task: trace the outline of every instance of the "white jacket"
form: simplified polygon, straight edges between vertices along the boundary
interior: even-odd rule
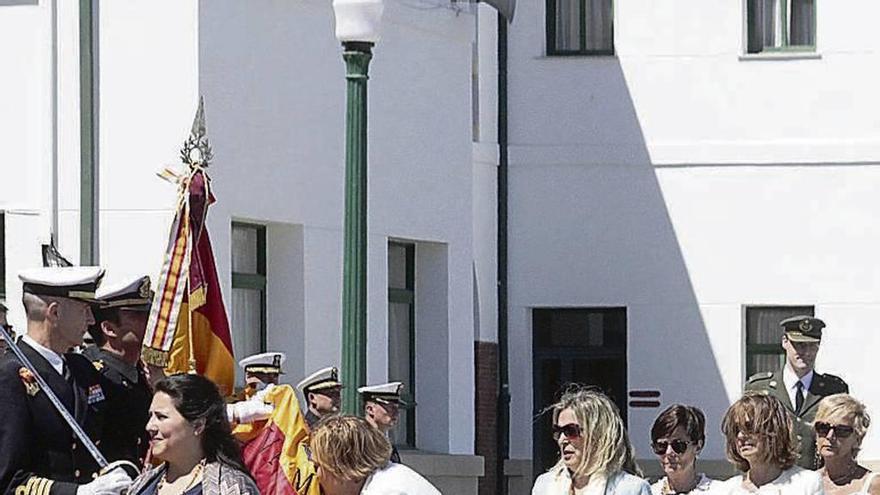
[[[389,463],[383,468],[373,473],[366,481],[360,493],[362,495],[440,495],[440,491],[420,475],[410,468],[402,464]]]
[[[621,471],[608,478],[593,475],[587,486],[577,491],[577,495],[651,495],[650,485],[642,478]],[[555,468],[538,477],[532,489],[532,495],[570,495],[571,479],[568,471],[564,466]]]

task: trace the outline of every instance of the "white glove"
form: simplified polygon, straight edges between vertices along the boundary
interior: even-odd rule
[[[125,493],[132,483],[132,479],[123,469],[115,469],[98,477],[89,483],[77,487],[76,495],[119,495]]]
[[[270,391],[276,386],[270,383],[256,392],[256,394],[250,400],[257,400],[264,403],[264,398],[268,393]]]
[[[259,400],[252,399],[227,405],[227,415],[230,423],[235,423],[240,424],[251,423],[269,418],[274,410],[273,404],[266,404]]]

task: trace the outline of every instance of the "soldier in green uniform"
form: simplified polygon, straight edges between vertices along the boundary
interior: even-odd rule
[[[782,346],[786,354],[786,362],[782,369],[775,372],[758,373],[749,378],[744,389],[748,391],[758,391],[775,396],[783,403],[792,418],[795,432],[800,443],[800,454],[796,464],[807,469],[815,469],[817,465],[814,433],[812,427],[819,401],[826,396],[839,393],[848,393],[848,385],[839,377],[828,374],[821,374],[814,371],[815,362],[825,324],[822,320],[808,316],[796,316],[783,320],[780,324],[783,328]]]

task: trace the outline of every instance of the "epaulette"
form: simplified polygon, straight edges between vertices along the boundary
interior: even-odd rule
[[[747,383],[753,383],[758,381],[767,380],[773,376],[773,372],[760,372],[755,374],[754,374],[748,378]]]
[[[841,387],[841,388],[848,387],[847,383],[841,378],[835,375],[829,374],[823,374],[822,376],[827,380],[832,383]]]

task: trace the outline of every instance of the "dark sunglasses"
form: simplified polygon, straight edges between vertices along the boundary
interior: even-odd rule
[[[671,446],[673,451],[677,454],[683,454],[687,449],[690,443],[689,441],[681,440],[674,440],[670,442],[664,441],[657,441],[652,443],[652,449],[656,455],[662,455],[666,453],[669,446]]]
[[[839,438],[847,438],[854,433],[854,429],[852,426],[838,425],[834,425],[824,422],[816,422],[814,425],[815,432],[821,437],[825,437],[832,430],[834,430],[835,436]]]
[[[579,438],[581,435],[581,429],[579,425],[575,423],[571,423],[563,426],[553,425],[552,428],[553,434],[553,438],[558,440],[562,434],[569,439]]]

